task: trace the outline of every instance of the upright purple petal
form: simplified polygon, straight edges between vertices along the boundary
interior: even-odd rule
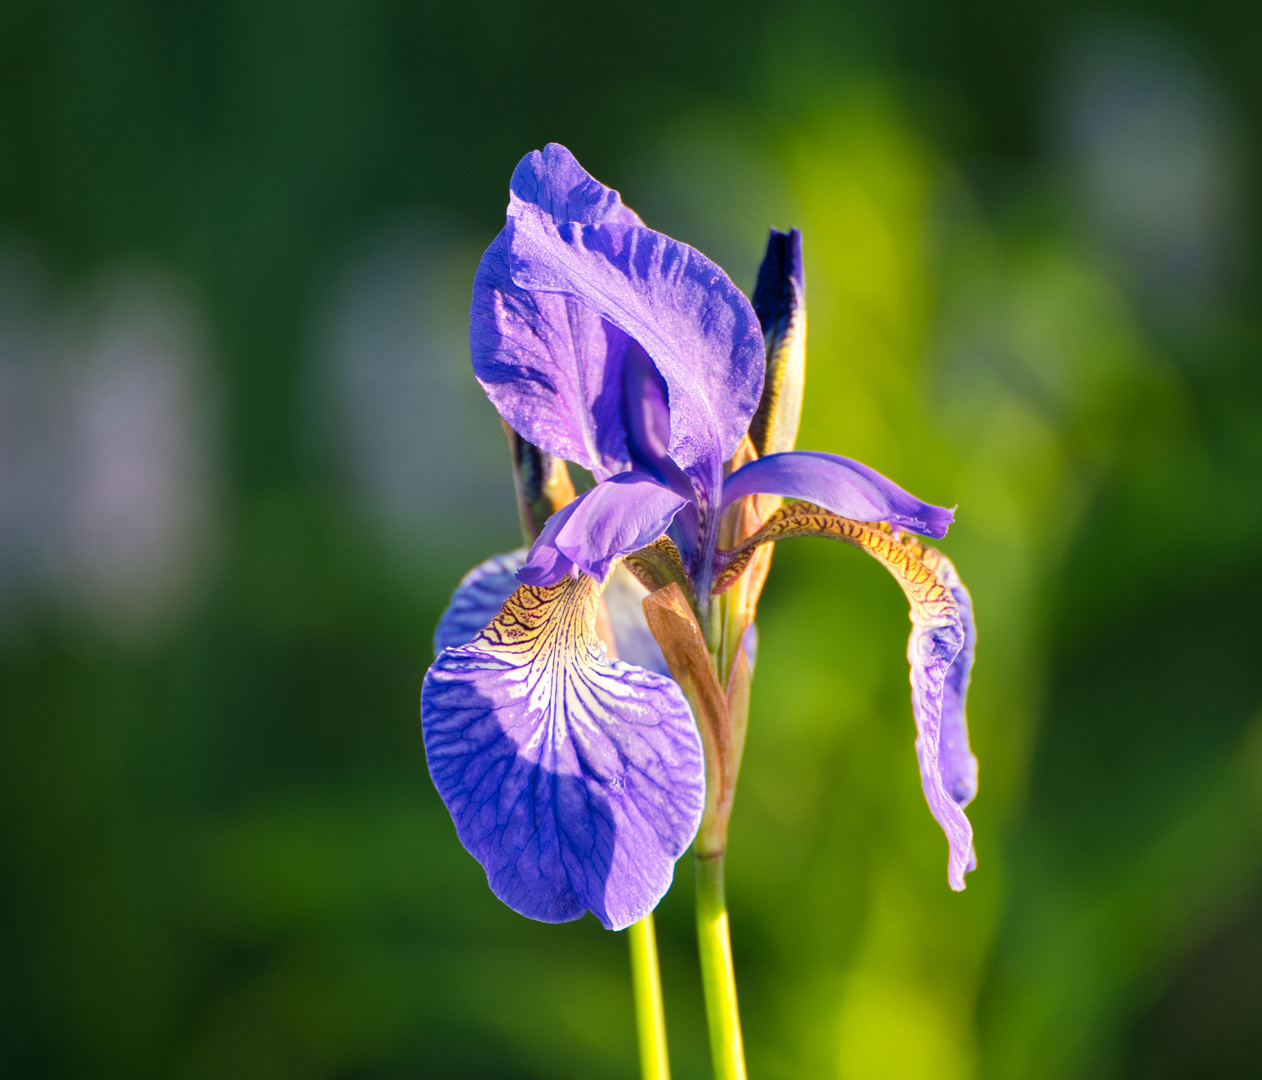
[[[541,151],[534,151],[524,157],[516,167],[510,182],[510,190],[515,200],[536,207],[539,212],[558,222],[576,222],[582,224],[615,223],[641,225],[640,217],[622,204],[619,192],[598,182],[586,172],[567,148],[557,143],[550,143]]]
[[[551,455],[580,464],[601,478],[624,467],[628,457],[621,415],[622,363],[630,341],[624,333],[575,300],[555,294],[533,293],[514,285],[509,272],[508,234],[506,229],[494,240],[482,257],[475,277],[470,322],[470,347],[474,373],[504,420],[525,439]]]
[[[436,654],[447,648],[465,645],[489,624],[518,586],[516,575],[526,561],[527,551],[523,548],[507,554],[495,556],[485,561],[467,573],[459,583],[446,610],[440,619],[434,634],[434,649]]]
[[[759,402],[766,362],[761,332],[751,305],[720,268],[692,248],[642,226],[610,221],[583,223],[558,219],[537,203],[513,197],[508,231],[512,281],[524,290],[570,296],[631,336],[649,355],[668,386],[671,417],[670,453],[674,461],[700,482],[704,494],[714,491],[721,466],[735,451]]]
[[[591,910],[608,929],[622,929],[650,912],[670,886],[675,860],[686,850],[698,827],[704,799],[704,764],[695,722],[679,687],[671,679],[607,658],[593,630],[600,586],[583,576],[543,590],[523,585],[486,629],[467,645],[443,651],[425,676],[421,706],[427,760],[434,781],[451,814],[462,843],[483,865],[493,892],[517,912],[542,921],[568,921]]]
[[[954,516],[951,511],[919,500],[867,466],[844,457],[814,451],[791,451],[756,459],[735,472],[724,481],[722,507],[726,508],[738,499],[753,494],[778,495],[807,501],[847,518],[859,521],[883,521],[912,532],[939,538],[944,536]]]
[[[680,510],[689,505],[688,500],[643,473],[629,472],[616,475],[602,482],[550,519],[531,551],[527,563],[518,576],[521,582],[540,586],[555,583],[568,569],[565,560],[602,583],[616,559],[646,546],[665,533]],[[566,518],[555,529],[552,522],[566,512]]]

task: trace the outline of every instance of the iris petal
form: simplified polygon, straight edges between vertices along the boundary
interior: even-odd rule
[[[963,646],[946,672],[943,692],[939,754],[939,767],[944,788],[959,806],[966,807],[977,794],[978,762],[970,749],[965,711],[966,696],[975,654],[976,631],[971,598],[949,559],[934,549],[923,547],[905,536],[903,540],[935,574],[950,591],[957,605],[963,634]]]
[[[556,546],[556,539],[561,530],[580,506],[588,492],[563,507],[548,519],[531,549],[526,562],[518,572],[518,582],[541,586],[553,584],[573,572],[574,562]]]
[[[510,275],[507,229],[494,240],[483,255],[475,277],[470,317],[470,347],[474,372],[498,412],[514,430],[549,454],[580,464],[601,478],[626,466],[626,437],[621,420],[622,363],[630,341],[624,333],[569,297],[527,291],[514,284]]]
[[[584,576],[546,589],[521,586],[487,627],[465,646],[444,650],[427,674],[421,697],[422,724],[430,773],[452,816],[462,843],[483,865],[493,892],[515,911],[546,922],[568,921],[591,910],[608,929],[622,929],[649,913],[669,888],[675,860],[686,850],[699,825],[705,792],[701,743],[689,707],[674,681],[605,656],[594,630],[600,586]]]
[[[551,585],[568,571],[567,561],[598,581],[603,581],[616,559],[649,545],[665,533],[676,515],[688,502],[683,496],[671,491],[643,473],[630,472],[616,475],[602,482],[549,519],[519,576],[521,582],[537,585]],[[562,514],[567,516],[556,528],[552,525]]]
[[[751,305],[719,267],[692,248],[653,230],[612,220],[588,223],[557,218],[544,206],[513,196],[508,233],[512,282],[523,290],[570,296],[633,338],[648,354],[668,385],[671,417],[670,456],[708,491],[716,490],[722,463],[734,453],[757,407],[762,389],[765,361],[763,337]]]
[[[667,386],[649,357],[637,343],[632,342],[624,358],[622,412],[628,451],[634,470],[647,473],[664,485],[689,499],[694,497],[693,483],[669,455],[671,419]]]
[[[794,503],[777,510],[760,530],[728,554],[715,578],[716,592],[730,587],[744,570],[753,552],[761,545],[800,536],[817,536],[844,541],[871,553],[891,572],[908,598],[913,629],[909,641],[913,709],[917,730],[916,748],[924,793],[932,813],[946,834],[950,847],[948,878],[953,889],[965,888],[964,874],[976,867],[971,826],[962,809],[976,793],[977,762],[969,750],[964,708],[975,637],[970,600],[948,559],[905,532],[897,538],[891,530],[843,517],[807,503]]]
[[[874,470],[852,459],[815,451],[791,451],[756,459],[735,472],[724,482],[722,507],[726,508],[737,499],[754,494],[768,494],[801,499],[853,520],[887,522],[898,527],[937,538],[944,536],[953,518],[952,511],[918,500]]]
[[[541,151],[534,151],[524,157],[516,167],[510,182],[510,189],[514,200],[534,206],[554,220],[591,224],[609,221],[626,224],[642,225],[640,218],[621,202],[620,194],[595,180],[577,161],[569,150],[560,144],[550,143]]]

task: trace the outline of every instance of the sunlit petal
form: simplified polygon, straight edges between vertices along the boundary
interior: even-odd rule
[[[670,454],[707,492],[717,489],[722,462],[734,453],[759,403],[765,367],[764,342],[751,304],[718,266],[689,246],[645,227],[608,220],[590,223],[557,218],[544,207],[520,199],[515,192],[507,231],[512,281],[523,291],[569,296],[629,335],[645,350],[668,385],[671,417]],[[532,154],[518,168],[541,168],[544,157]]]
[[[550,454],[579,464],[601,477],[626,466],[628,458],[620,408],[622,365],[630,338],[595,313],[569,297],[525,290],[514,284],[509,271],[508,230],[495,239],[484,254],[475,277],[470,324],[470,346],[474,373],[504,420],[528,441]]]
[[[937,538],[944,536],[953,518],[952,511],[920,501],[874,470],[856,461],[836,455],[812,451],[792,451],[762,457],[738,469],[724,482],[722,507],[726,508],[737,499],[754,494],[766,494],[801,499],[853,520],[887,522],[898,527]]]
[[[676,515],[689,502],[682,496],[669,490],[644,473],[621,473],[599,484],[550,519],[519,575],[519,581],[540,586],[552,584],[568,571],[567,561],[598,581],[603,581],[616,560],[653,542],[665,533]],[[555,528],[552,523],[563,515],[565,519]]]

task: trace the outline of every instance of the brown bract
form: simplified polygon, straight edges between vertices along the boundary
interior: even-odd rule
[[[744,664],[745,678],[737,680],[739,700],[730,700],[719,682],[703,634],[692,609],[678,584],[672,583],[650,594],[643,602],[643,610],[650,629],[661,648],[671,672],[692,707],[704,745],[706,765],[706,802],[702,822],[694,846],[694,854],[705,856],[724,853],[728,823],[744,739],[744,720],[748,707],[748,664]],[[738,732],[732,726],[733,704],[741,718]]]

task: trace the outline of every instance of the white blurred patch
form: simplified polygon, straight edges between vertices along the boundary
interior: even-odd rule
[[[31,260],[11,255],[0,259],[0,551],[0,598],[10,622],[25,606],[54,602],[124,643],[148,645],[160,637],[195,598],[215,546],[215,434],[219,408],[204,365],[204,335],[196,314],[167,275],[151,269],[115,269],[103,275],[74,302],[58,305],[47,300]]]
[[[472,283],[481,247],[440,235],[404,220],[378,230],[351,253],[316,314],[317,437],[331,433],[337,468],[357,505],[401,557],[409,561],[429,547],[469,545],[472,559],[520,544],[507,443],[495,412],[474,378],[469,358],[468,325]]]
[[[1119,22],[1095,25],[1076,35],[1063,53],[1051,90],[1051,120],[1054,145],[1071,172],[1086,226],[1116,258],[1128,280],[1153,313],[1165,319],[1197,318],[1223,288],[1235,260],[1239,235],[1240,142],[1224,94],[1210,72],[1182,42],[1142,23]]]
[[[165,624],[190,599],[211,555],[212,503],[211,416],[217,412],[203,365],[203,336],[194,313],[169,280],[155,273],[119,273],[103,280],[88,299],[75,348],[76,385],[72,405],[73,456],[65,518],[66,579],[77,602],[108,627],[130,636],[150,632]]]

